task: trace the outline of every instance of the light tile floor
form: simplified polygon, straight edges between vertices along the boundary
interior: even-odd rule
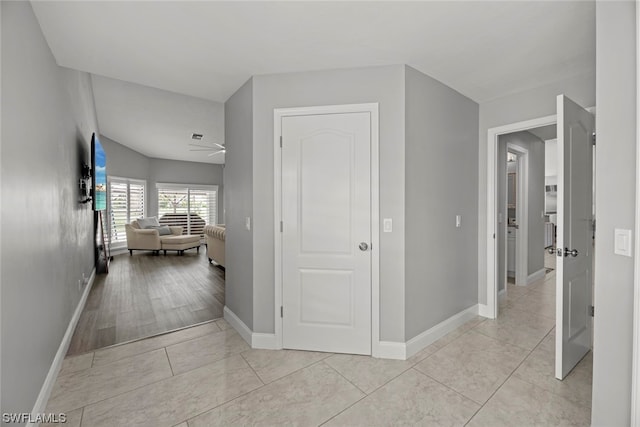
[[[255,350],[248,347],[235,331],[223,320],[164,335],[68,358],[64,362],[46,412],[65,412],[70,426],[236,426],[255,425],[338,426],[457,425],[481,426],[590,425],[592,358],[589,353],[563,382],[554,379],[554,324],[550,308],[555,302],[553,292],[555,273],[551,272],[541,281],[525,288],[508,287],[509,298],[501,305],[502,315],[494,321],[477,317],[405,361],[384,360],[361,356],[311,352]]]

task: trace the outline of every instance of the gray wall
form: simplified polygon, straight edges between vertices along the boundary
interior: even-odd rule
[[[457,313],[477,303],[477,190],[475,186],[478,165],[477,155],[478,104],[439,82],[410,67],[405,67],[406,136],[405,147],[405,218],[406,225],[405,248],[405,341],[410,339]],[[455,215],[462,215],[461,228],[455,226]]]
[[[253,263],[254,257],[253,232],[245,229],[245,218],[253,216],[253,80],[249,79],[225,104],[225,138],[227,151],[225,157],[224,179],[226,184],[225,200],[226,212],[226,229],[225,250],[226,254],[225,303],[249,328],[254,329],[254,302]]]
[[[632,360],[632,333],[634,290],[633,275],[634,271],[633,258],[613,254],[614,227],[634,230],[636,133],[636,17],[634,2],[596,2],[597,42],[597,106],[596,123],[597,133],[596,156],[596,215],[595,280],[594,363],[592,417],[592,426],[628,426],[630,422],[630,407]]]
[[[2,288],[1,317],[2,377],[1,382],[2,412],[31,412],[82,292],[77,285],[83,274],[88,277],[94,266],[94,220],[90,204],[79,204],[79,181],[82,162],[90,163],[90,134],[98,132],[90,78],[88,74],[58,67],[50,51],[28,2],[1,2],[2,60],[2,99],[1,195],[3,205],[1,223],[1,276]]]
[[[380,120],[380,218],[393,218],[393,233],[380,233],[380,340],[404,342],[404,302],[404,237],[405,233],[404,214],[404,158],[404,65],[327,71],[255,76],[253,80],[253,234],[254,314],[253,328],[255,332],[274,333],[274,172],[273,167],[274,149],[273,136],[274,108],[379,102]]]
[[[491,128],[556,114],[556,96],[563,93],[584,107],[590,107],[595,105],[595,74],[586,74],[580,77],[576,77],[480,104],[479,113],[479,135],[478,206],[478,287],[478,302],[486,305],[486,290],[487,260],[486,253],[487,239],[490,233],[487,229],[487,148],[488,144],[487,140],[488,130]],[[595,24],[586,22],[585,25]]]
[[[149,180],[149,167],[150,159],[144,155],[121,144],[101,134],[100,140],[107,157],[107,171],[108,175],[112,176],[135,179],[145,180]]]
[[[158,206],[156,187],[156,183],[170,183],[218,185],[218,206],[217,215],[219,224],[224,221],[224,212],[223,165],[151,158],[144,155],[104,136],[100,136],[101,142],[107,155],[107,172],[109,176],[146,180],[147,184],[146,198],[147,202],[147,216],[157,216]]]
[[[498,206],[504,207],[506,203],[506,160],[507,144],[512,144],[527,149],[529,153],[529,174],[528,187],[529,191],[528,210],[528,245],[527,275],[531,275],[544,268],[544,227],[545,221],[542,215],[544,208],[544,189],[545,181],[544,170],[545,162],[544,141],[528,132],[516,132],[499,137],[498,170]],[[498,266],[499,290],[504,289],[504,258],[506,249],[505,240],[506,227],[499,227],[497,234],[498,252]],[[503,218],[502,226],[506,226],[506,219]]]

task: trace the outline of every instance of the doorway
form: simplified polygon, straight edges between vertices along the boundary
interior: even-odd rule
[[[489,130],[489,149],[488,230],[497,233],[500,228],[499,219],[498,189],[500,139],[510,134],[528,135],[533,137],[534,129],[557,124],[558,188],[557,201],[558,211],[557,248],[554,248],[558,269],[553,281],[547,287],[554,299],[551,308],[555,322],[556,378],[563,379],[591,348],[592,312],[592,270],[593,252],[592,205],[593,185],[592,166],[594,118],[592,113],[562,95],[557,96],[557,115],[528,121]],[[499,242],[494,233],[488,237],[488,280],[486,313],[496,319],[499,311],[497,288],[500,271],[497,262]],[[532,167],[529,176],[530,204],[528,212],[531,225],[545,217],[545,189],[544,174],[536,180]],[[529,275],[532,275],[532,256],[540,257],[541,275],[545,275],[544,260],[545,234],[544,226],[538,233],[529,233]],[[531,187],[537,183],[541,186],[539,190]],[[534,242],[534,238],[542,240],[539,245]],[[536,138],[542,144],[542,138]]]
[[[377,355],[379,342],[378,253],[378,165],[377,104],[275,109],[274,138],[277,144],[275,160],[276,214],[276,339],[280,348]]]

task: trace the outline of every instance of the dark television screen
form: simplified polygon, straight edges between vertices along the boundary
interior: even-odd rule
[[[92,158],[93,180],[93,210],[100,211],[106,210],[107,178],[106,177],[106,156],[104,151],[96,134],[94,133],[92,137]]]

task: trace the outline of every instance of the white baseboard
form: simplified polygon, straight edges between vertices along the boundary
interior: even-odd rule
[[[479,314],[479,305],[476,304],[458,313],[443,321],[406,342],[406,359],[417,353],[450,332],[472,319]]]
[[[224,318],[240,335],[250,346],[252,343],[252,332],[237,315],[226,306],[225,306],[223,311],[224,313]]]
[[[478,304],[478,315],[487,318],[492,319],[494,318],[494,314],[492,310],[490,310],[488,305],[484,304]]]
[[[406,344],[401,342],[380,341],[377,346],[377,351],[374,351],[372,355],[374,357],[385,359],[406,360]]]
[[[265,349],[276,350],[281,349],[277,342],[276,335],[267,333],[257,333],[253,332],[252,335],[252,339],[251,344],[252,348],[259,349]]]
[[[96,274],[96,269],[94,268],[91,273],[79,302],[78,303],[54,358],[36,401],[32,410],[32,419],[37,419],[37,415],[44,413],[51,393],[64,359],[69,347],[75,329],[86,303],[90,291],[94,282]],[[37,426],[33,423],[28,423],[26,427]]]
[[[478,315],[489,317],[487,306],[478,304],[468,308],[454,315],[405,343],[400,342],[380,341],[372,353],[373,357],[386,359],[405,360],[437,340],[465,323]],[[264,333],[256,333],[251,331],[238,316],[226,306],[224,308],[224,318],[240,335],[252,348],[277,350],[282,348],[277,344],[276,334]]]
[[[276,335],[268,333],[260,333],[252,332],[236,314],[226,306],[224,308],[224,318],[240,335],[252,348],[261,349],[281,349],[277,343]]]
[[[527,276],[527,284],[528,285],[543,278],[544,278],[546,272],[546,268],[543,267],[543,268]]]

